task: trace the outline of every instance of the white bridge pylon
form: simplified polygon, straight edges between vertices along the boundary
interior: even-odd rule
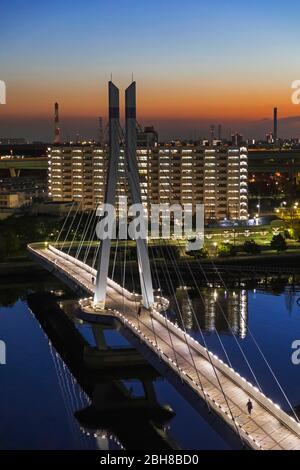
[[[126,125],[125,164],[126,174],[131,195],[132,204],[142,204],[136,151],[137,147],[136,114],[136,83],[134,82],[125,90],[125,117]],[[118,163],[120,155],[119,132],[119,89],[109,80],[108,92],[109,90],[109,162],[107,174],[105,198],[104,203],[115,206],[116,202],[116,189],[118,177]],[[147,243],[145,239],[139,238],[136,240],[137,246],[137,252],[138,264],[143,304],[146,308],[150,308],[154,303],[153,287]],[[107,287],[107,283],[111,245],[111,236],[109,236],[102,241],[100,248],[96,281],[94,299],[94,307],[104,310],[105,306]]]

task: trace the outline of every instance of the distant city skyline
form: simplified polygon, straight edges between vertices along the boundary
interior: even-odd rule
[[[162,2],[154,0],[147,6],[135,0],[108,2],[92,0],[72,2],[67,0],[62,4],[57,0],[39,4],[34,1],[4,0],[1,9],[3,23],[0,34],[0,79],[5,81],[7,86],[7,105],[0,105],[0,135],[24,137],[31,140],[53,141],[53,105],[57,100],[60,106],[62,138],[66,140],[74,139],[77,133],[84,138],[94,138],[98,136],[97,117],[102,115],[106,120],[107,108],[106,85],[111,73],[117,85],[124,88],[130,80],[133,72],[138,88],[138,119],[142,125],[155,125],[161,139],[208,137],[210,124],[222,124],[224,137],[229,137],[230,133],[239,132],[245,136],[261,138],[272,129],[272,114],[274,105],[278,107],[279,122],[278,137],[300,137],[300,107],[291,103],[291,83],[300,77],[298,49],[298,20],[299,4],[293,0],[287,6],[268,0],[255,0],[248,5],[234,0],[225,3],[218,0],[214,2],[190,0],[183,3],[178,0]]]
[[[218,124],[222,125],[222,138],[230,140],[232,134],[238,132],[246,139],[254,138],[260,140],[266,140],[266,134],[273,131],[273,122],[271,118],[254,121],[232,121],[214,122],[202,120],[165,120],[155,119],[149,120],[139,119],[139,122],[142,126],[153,125],[158,132],[159,137],[159,141],[175,140],[178,139],[189,140],[208,139],[210,135],[210,128],[211,124],[215,124],[215,136],[217,139],[218,133]],[[54,129],[53,114],[47,118],[30,118],[22,117],[15,119],[0,117],[0,137],[13,138],[24,138],[28,141],[41,141],[51,143],[54,141]],[[60,125],[62,142],[81,140],[99,140],[99,135],[98,122],[97,117],[73,117],[75,118],[61,116]],[[295,117],[279,119],[279,138],[300,138],[300,115]],[[106,126],[106,119],[102,125]]]

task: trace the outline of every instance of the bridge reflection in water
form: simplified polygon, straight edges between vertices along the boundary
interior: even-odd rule
[[[66,409],[73,426],[76,418],[81,428],[82,432],[95,438],[100,449],[176,449],[177,445],[167,434],[168,423],[175,414],[169,406],[162,406],[157,401],[153,382],[159,378],[159,374],[132,348],[111,349],[107,348],[103,340],[103,329],[111,328],[109,324],[102,325],[98,324],[93,326],[93,330],[97,347],[92,347],[79,332],[74,323],[59,306],[54,294],[30,294],[27,299],[28,305],[42,327],[49,340],[49,345],[56,370],[59,384],[64,398]],[[73,387],[76,382],[80,387]]]

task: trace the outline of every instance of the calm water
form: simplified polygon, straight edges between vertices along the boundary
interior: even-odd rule
[[[50,275],[42,279],[26,282],[5,283],[2,279],[0,290],[0,340],[5,341],[7,349],[7,365],[0,365],[0,449],[118,449],[127,448],[168,447],[187,449],[225,449],[230,447],[177,392],[168,382],[146,367],[134,377],[105,378],[101,371],[80,366],[82,358],[78,351],[85,351],[88,344],[95,347],[95,333],[90,325],[73,323],[65,329],[64,321],[49,300],[47,292],[54,291],[63,309],[68,313],[73,308],[72,295]],[[291,363],[291,342],[300,338],[300,307],[295,303],[300,294],[287,286],[276,293],[256,291],[201,288],[199,293],[189,292],[190,303],[184,289],[177,290],[178,305],[172,300],[170,317],[179,323],[184,322],[186,328],[203,343],[199,326],[210,349],[228,361],[253,383],[254,378],[238,347],[237,342],[255,369],[256,378],[265,392],[287,410],[287,405],[270,372],[253,341],[252,335],[261,348],[294,407],[300,404],[300,367]],[[112,348],[128,346],[125,340],[115,331],[105,330],[105,342]],[[51,322],[45,326],[45,322],[50,314]],[[183,319],[177,312],[179,307],[183,314]],[[159,428],[166,438],[161,440]],[[145,400],[145,387],[149,392]],[[127,405],[119,408],[123,401]],[[230,331],[235,333],[235,340]]]

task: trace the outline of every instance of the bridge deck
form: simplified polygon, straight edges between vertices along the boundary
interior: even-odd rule
[[[191,338],[166,320],[158,313],[151,316],[145,311],[137,317],[138,304],[128,299],[108,286],[107,307],[135,333],[139,335],[166,363],[175,369],[190,386],[195,389],[200,396],[205,399],[211,408],[254,449],[271,450],[285,450],[300,449],[300,428],[298,424],[265,397],[265,403],[258,391],[251,390],[242,379],[239,384],[229,373],[230,368],[218,365],[218,361],[214,360],[215,370],[208,356],[203,355],[203,348]],[[35,254],[45,259],[62,272],[75,280],[90,293],[93,294],[92,274],[45,248],[34,250]],[[250,396],[253,404],[253,410],[251,416],[247,413],[246,402]],[[225,395],[221,391],[218,381],[222,384]],[[265,405],[267,399],[269,404]]]

